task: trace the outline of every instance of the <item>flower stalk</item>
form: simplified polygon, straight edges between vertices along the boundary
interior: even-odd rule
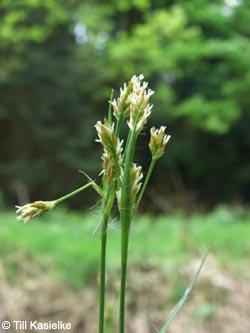
[[[52,201],[34,201],[36,202],[26,204],[22,206],[15,206],[17,209],[16,213],[18,214],[17,219],[18,220],[24,222],[22,223],[26,223],[29,221],[33,218],[38,216],[42,213],[47,212],[53,209],[58,205],[64,201],[70,198],[86,189],[91,186],[101,195],[102,192],[98,185],[94,182],[90,182],[85,185],[73,191],[68,194],[57,199]]]
[[[126,158],[124,164],[124,172],[123,179],[121,187],[121,203],[120,212],[121,234],[121,269],[120,292],[119,327],[119,332],[122,333],[124,332],[125,316],[125,302],[126,286],[127,264],[128,251],[129,239],[129,235],[131,220],[131,192],[130,171],[132,163],[135,145],[136,139],[136,132],[132,131],[131,135],[130,135],[126,153]]]
[[[102,212],[101,233],[101,247],[100,270],[100,276],[99,299],[99,333],[103,333],[104,332],[105,322],[105,301],[106,279],[106,253],[107,235],[107,231],[108,223],[111,212],[113,206],[115,195],[115,194],[114,190],[112,194],[107,195],[107,202],[105,203],[104,204]]]

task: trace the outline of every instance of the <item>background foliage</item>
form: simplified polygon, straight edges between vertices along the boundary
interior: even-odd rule
[[[0,7],[0,174],[1,191],[9,202],[25,201],[26,197],[46,199],[52,199],[85,182],[77,172],[80,168],[95,178],[100,170],[99,146],[94,142],[96,135],[93,126],[98,119],[102,119],[106,111],[111,88],[118,88],[134,74],[143,73],[155,93],[153,100],[155,107],[152,122],[158,125],[166,124],[173,139],[169,145],[166,158],[161,161],[152,179],[145,203],[151,210],[162,211],[178,206],[191,209],[198,203],[210,206],[222,201],[233,202],[248,202],[250,179],[249,174],[250,162],[248,156],[250,145],[250,107],[249,90],[250,86],[249,37],[250,4],[246,1],[236,0],[215,1],[201,0],[186,1],[150,0],[63,1],[59,0],[1,0]],[[149,162],[148,147],[148,132],[141,136],[137,159],[146,168]],[[84,197],[76,198],[72,205],[86,207],[94,200],[94,194],[89,193]]]

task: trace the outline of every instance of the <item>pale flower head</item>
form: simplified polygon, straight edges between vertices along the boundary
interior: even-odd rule
[[[166,146],[171,137],[170,135],[166,135],[165,132],[166,127],[165,126],[161,126],[158,130],[154,127],[152,127],[150,132],[151,136],[150,139],[149,146],[152,156],[152,158],[157,159],[161,157],[164,153]]]
[[[142,167],[137,165],[134,162],[131,167],[130,173],[131,191],[131,204],[134,204],[136,200],[136,196],[140,189],[142,184],[141,179],[142,181],[143,176],[142,171]]]
[[[144,127],[151,112],[153,105],[149,104],[149,98],[155,93],[150,89],[148,89],[148,82],[145,81],[141,82],[144,78],[142,74],[141,76],[136,76],[132,77],[131,82],[133,82],[133,89],[128,98],[129,105],[130,111],[130,117],[128,123],[129,128],[134,130],[138,133],[140,133]]]
[[[96,142],[100,142],[104,147],[105,149],[110,150],[111,150],[114,144],[117,140],[117,138],[114,131],[114,122],[111,126],[109,123],[105,118],[104,123],[103,123],[100,121],[97,122],[95,126],[98,135],[98,139],[96,139]]]
[[[102,163],[103,169],[100,174],[105,174],[107,180],[114,180],[117,174],[119,173],[117,169],[121,167],[122,159],[122,149],[123,141],[119,139],[115,133],[114,126],[114,122],[111,126],[105,118],[104,123],[99,120],[95,126],[98,134],[98,138],[96,141],[102,144],[104,150],[102,156]]]
[[[113,107],[114,115],[116,119],[129,117],[128,125],[130,129],[134,129],[138,134],[143,129],[151,112],[152,107],[149,103],[150,98],[154,92],[150,89],[148,89],[148,82],[144,81],[144,77],[142,74],[137,76],[135,75],[131,78],[128,84],[124,84],[123,88],[120,89],[120,97],[117,99],[112,101],[111,103]]]
[[[142,171],[142,167],[133,163],[132,163],[130,171],[130,204],[133,205],[134,205],[136,201],[136,197],[141,188],[143,175]],[[121,188],[120,188],[116,191],[116,195],[118,206],[119,211],[121,211]],[[124,175],[124,170],[120,170],[122,171],[121,174],[120,178],[122,183]]]
[[[54,201],[34,201],[36,202],[26,204],[22,206],[15,206],[17,209],[16,213],[18,214],[17,219],[25,223],[32,219],[33,218],[40,215],[41,213],[46,212],[54,208],[56,204],[56,202]]]

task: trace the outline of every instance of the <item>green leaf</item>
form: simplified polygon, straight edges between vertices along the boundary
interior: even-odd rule
[[[184,305],[191,293],[194,287],[196,282],[204,263],[209,251],[209,248],[203,257],[201,262],[196,272],[193,276],[192,280],[190,284],[185,291],[182,297],[170,313],[168,317],[166,322],[160,331],[160,333],[166,333],[169,326]]]

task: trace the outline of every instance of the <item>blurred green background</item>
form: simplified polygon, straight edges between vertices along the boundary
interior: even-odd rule
[[[166,125],[168,133],[172,135],[166,154],[159,163],[145,195],[142,211],[165,213],[177,208],[188,210],[200,208],[210,208],[222,202],[236,205],[247,203],[249,199],[250,173],[249,149],[250,145],[250,100],[249,96],[250,80],[250,45],[249,38],[250,2],[237,0],[214,1],[202,0],[183,1],[115,0],[104,1],[52,0],[1,0],[0,5],[0,175],[1,206],[7,206],[37,199],[53,199],[87,182],[77,170],[83,170],[95,179],[101,170],[100,147],[95,141],[96,135],[94,124],[106,114],[111,88],[115,88],[115,98],[119,93],[119,87],[133,75],[143,73],[150,86],[155,92],[152,101],[154,109],[149,127],[153,125]],[[147,170],[150,156],[148,152],[148,129],[141,137],[136,155],[139,163]],[[96,195],[89,191],[70,201],[71,208],[85,208],[95,203]]]

